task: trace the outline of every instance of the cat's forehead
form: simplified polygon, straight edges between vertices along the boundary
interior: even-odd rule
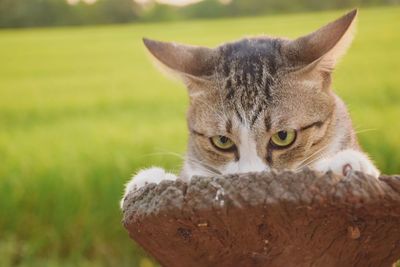
[[[221,74],[225,76],[229,76],[241,73],[252,75],[262,71],[267,71],[271,74],[276,73],[277,68],[281,67],[284,62],[281,49],[283,40],[274,38],[262,37],[258,38],[243,39],[235,42],[224,44],[218,48],[220,57],[219,64],[217,67],[217,71],[222,72]]]
[[[233,43],[228,43],[220,47],[220,57],[219,64],[216,70],[216,83],[212,83],[216,90],[204,90],[205,94],[197,101],[193,98],[192,103],[197,106],[200,113],[209,115],[203,117],[208,121],[217,119],[221,124],[222,129],[226,120],[221,120],[221,116],[212,116],[216,112],[224,114],[228,114],[228,118],[250,128],[262,128],[268,131],[286,127],[295,128],[307,122],[316,120],[325,113],[325,106],[319,107],[326,102],[325,94],[316,89],[311,88],[313,83],[299,75],[294,75],[290,73],[291,64],[282,48],[286,40],[263,37],[263,38],[244,39]],[[212,126],[216,123],[207,123]]]
[[[218,85],[220,92],[225,100],[226,105],[242,109],[245,111],[260,110],[264,109],[271,105],[276,94],[277,86],[279,82],[279,73],[286,63],[281,53],[282,40],[264,37],[260,38],[245,39],[232,43],[228,43],[219,47],[220,59],[217,68]]]

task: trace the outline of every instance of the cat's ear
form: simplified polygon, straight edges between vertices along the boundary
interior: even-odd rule
[[[199,80],[200,79],[206,79],[213,74],[216,60],[216,50],[209,48],[197,46],[192,46],[168,42],[157,41],[143,38],[143,42],[151,54],[164,66],[169,70],[174,72],[186,80],[188,78]]]
[[[308,69],[314,69],[316,68],[325,72],[332,72],[337,62],[345,53],[352,41],[355,29],[357,13],[357,9],[355,9],[350,12],[312,33],[289,42],[288,45],[288,54],[298,63],[304,66]]]

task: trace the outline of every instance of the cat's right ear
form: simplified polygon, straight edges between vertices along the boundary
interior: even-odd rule
[[[192,46],[168,42],[164,42],[152,40],[143,37],[143,42],[148,50],[155,58],[159,62],[169,71],[171,71],[179,76],[187,83],[191,81],[196,81],[209,80],[212,75],[213,75],[217,57],[216,50],[209,48],[197,46]]]

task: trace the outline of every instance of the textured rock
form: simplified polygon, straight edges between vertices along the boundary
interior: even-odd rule
[[[258,173],[209,178],[196,177],[187,184],[181,181],[164,181],[158,185],[152,184],[128,195],[124,202],[124,217],[123,222],[131,237],[164,266],[327,266],[375,266],[389,266],[400,257],[400,176],[382,176],[379,180],[359,173],[343,178],[329,173],[323,176],[308,170],[301,173]]]

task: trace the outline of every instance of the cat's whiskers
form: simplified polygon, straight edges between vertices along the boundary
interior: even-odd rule
[[[300,166],[297,168],[296,168],[294,172],[298,172],[303,170],[305,168],[310,166],[317,161],[323,158],[324,156],[323,152],[322,154],[314,155],[316,157],[307,162],[305,162]]]
[[[179,157],[180,158],[183,160],[187,160],[191,162],[199,165],[205,168],[209,173],[213,175],[217,174],[221,174],[220,171],[211,166],[204,162],[200,160],[192,158],[187,155],[186,156],[182,154],[171,152],[165,152],[165,154],[167,154]]]
[[[158,151],[160,152],[156,152],[145,154],[139,157],[140,158],[156,156],[161,156],[165,155],[178,157],[179,158],[184,159],[184,155],[182,154],[180,154],[175,152],[165,151]]]
[[[322,150],[326,148],[328,146],[325,146],[317,150],[307,157],[301,161],[299,161],[301,162],[297,165],[300,166],[305,162],[314,156]]]
[[[203,167],[203,169],[211,175],[221,175],[222,173],[220,171],[204,162],[187,156],[186,159],[187,160],[188,160],[192,163],[196,164],[201,167]]]
[[[324,157],[323,153],[322,152],[319,156],[318,154],[328,146],[329,145],[325,146],[313,153],[309,156],[300,162],[299,166],[295,169],[295,172],[297,172],[304,168],[309,166],[311,165],[322,158]],[[378,130],[376,129],[371,128],[369,129],[355,130],[355,134],[361,133]],[[347,133],[346,137],[351,137],[351,133]],[[309,159],[316,156],[318,156],[317,157],[308,162]]]
[[[323,150],[325,150],[329,145],[330,144],[326,145],[314,152],[312,154],[301,161],[298,166],[295,170],[295,172],[297,172],[310,165],[316,161],[320,159],[324,156]],[[316,156],[317,156],[316,159],[314,159],[312,158]],[[309,162],[306,161],[310,160],[311,158],[311,161]]]
[[[366,129],[358,130],[355,131],[355,134],[367,132],[374,131],[378,130],[377,129],[371,128],[370,129]]]
[[[320,155],[314,159],[307,163],[302,166],[302,169],[307,167],[308,167],[317,161],[323,158],[324,155],[322,154]],[[298,171],[302,170],[301,169],[299,170]]]
[[[376,131],[378,129],[374,128],[363,128],[362,126],[358,125],[354,125],[354,128],[353,126],[354,131],[356,134],[359,133],[372,131]]]
[[[161,152],[156,152],[144,155],[145,156],[150,156],[165,155],[174,156],[179,158],[185,161],[186,160],[200,167],[211,176],[217,175],[221,175],[221,172],[213,167],[202,161],[197,159],[192,158],[186,155],[177,153],[176,152],[166,151],[159,151]]]

